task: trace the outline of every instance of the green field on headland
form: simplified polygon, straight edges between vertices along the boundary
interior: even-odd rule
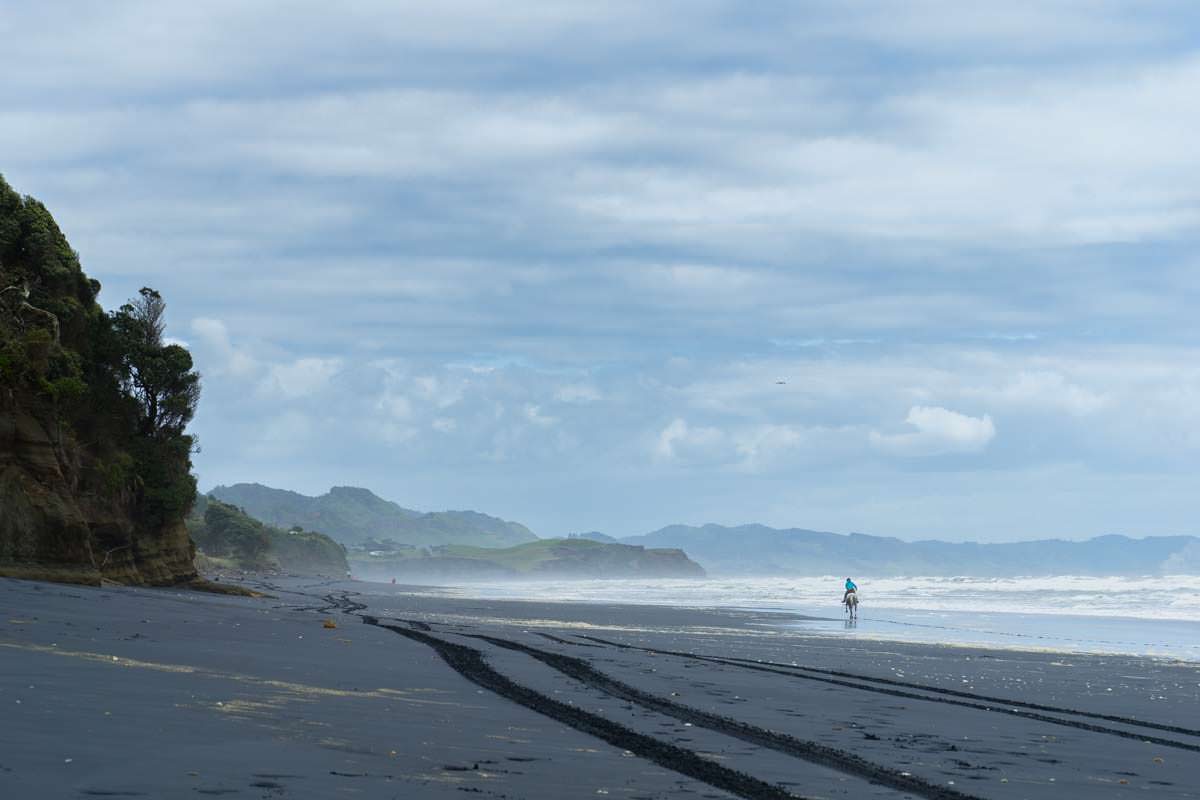
[[[423,579],[465,577],[480,579],[518,577],[630,578],[635,577],[703,577],[705,571],[678,549],[656,548],[597,542],[583,539],[544,539],[506,548],[487,548],[464,545],[449,545],[423,548],[375,542],[376,546],[389,548],[352,550],[349,557],[352,572],[357,576],[378,579],[396,578],[410,581]]]

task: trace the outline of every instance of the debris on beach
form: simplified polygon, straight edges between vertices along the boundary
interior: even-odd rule
[[[332,619],[328,618],[324,620],[323,625],[324,629],[336,629],[338,624]]]

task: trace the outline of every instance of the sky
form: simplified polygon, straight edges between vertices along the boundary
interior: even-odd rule
[[[15,188],[47,203],[112,309],[148,284],[167,298],[169,337],[190,347],[203,378],[195,467],[202,489],[247,480],[312,494],[351,484],[417,509],[471,508],[521,522],[544,536],[591,530],[629,536],[674,523],[762,524],[918,538],[982,541],[1198,533],[1200,433],[1200,102],[1200,12],[1187,2],[840,3],[608,2],[108,2],[4,3],[0,6],[5,63],[0,89],[0,171]]]

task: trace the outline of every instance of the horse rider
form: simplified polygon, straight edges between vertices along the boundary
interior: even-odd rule
[[[843,604],[846,604],[852,592],[856,595],[857,587],[855,583],[847,576],[845,583],[845,591],[843,599]]]

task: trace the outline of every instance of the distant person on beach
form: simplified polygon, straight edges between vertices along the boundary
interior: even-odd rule
[[[845,591],[843,599],[843,604],[845,604],[851,593],[856,593],[857,587],[855,583],[848,577],[845,582]]]

